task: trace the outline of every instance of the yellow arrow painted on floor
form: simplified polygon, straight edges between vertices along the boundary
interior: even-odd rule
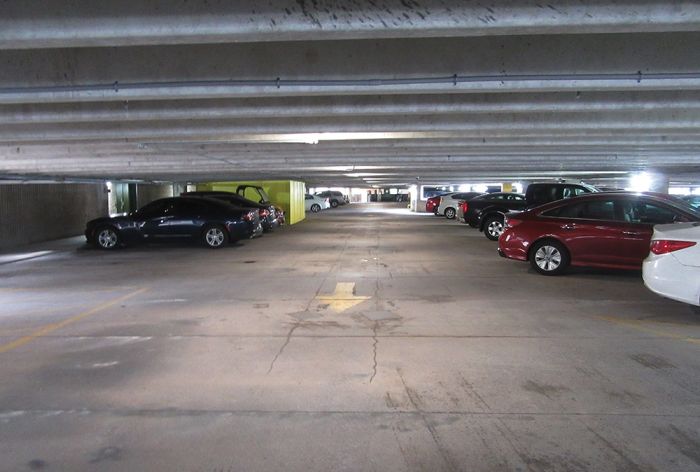
[[[358,296],[354,294],[355,283],[348,282],[337,283],[334,293],[330,295],[320,295],[315,298],[320,301],[328,302],[329,308],[339,313],[349,309],[371,298],[368,296]]]

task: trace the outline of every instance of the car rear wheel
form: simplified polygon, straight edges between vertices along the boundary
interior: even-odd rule
[[[334,208],[338,207],[339,204],[337,200],[332,200],[330,203],[332,208]]]
[[[560,275],[566,270],[570,262],[570,258],[567,249],[561,244],[555,241],[549,240],[541,241],[534,244],[530,252],[530,262],[533,268],[539,273],[545,275]]]
[[[484,234],[488,239],[493,241],[497,241],[504,230],[504,225],[502,217],[494,216],[490,216],[484,223]]]
[[[121,239],[118,232],[114,227],[108,226],[104,226],[96,229],[94,233],[94,244],[97,248],[105,250],[111,250],[116,248],[121,244]]]
[[[453,208],[449,207],[445,209],[444,214],[447,219],[454,219],[456,215],[456,210]]]
[[[226,245],[228,241],[228,235],[226,231],[222,226],[218,225],[210,225],[204,228],[202,237],[202,241],[205,246],[209,248],[216,249],[220,248]]]
[[[310,208],[311,212],[316,213],[320,211],[321,209],[320,205],[318,204],[313,204]]]

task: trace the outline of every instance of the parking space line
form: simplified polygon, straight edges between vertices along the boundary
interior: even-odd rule
[[[700,345],[700,338],[694,338],[677,334],[671,333],[648,326],[649,323],[641,320],[627,320],[613,317],[603,316],[595,316],[595,318],[600,319],[615,324],[632,328],[641,331],[653,334],[659,336],[687,342]]]
[[[35,339],[46,335],[54,331],[88,317],[144,292],[149,288],[142,288],[140,289],[104,303],[82,312],[74,316],[59,322],[46,325],[30,334],[0,346],[0,354],[4,353],[24,345]]]

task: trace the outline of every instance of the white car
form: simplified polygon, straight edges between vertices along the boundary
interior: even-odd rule
[[[441,197],[440,202],[435,213],[437,215],[443,215],[448,219],[455,219],[457,214],[458,206],[460,200],[470,200],[482,193],[477,192],[455,192],[446,194]]]
[[[323,198],[316,195],[305,194],[305,207],[306,211],[310,211],[316,213],[323,209],[327,209],[331,207],[330,203],[328,198]]]
[[[652,237],[650,253],[643,263],[643,277],[645,285],[654,292],[662,296],[700,307],[700,222],[659,225],[655,226]]]

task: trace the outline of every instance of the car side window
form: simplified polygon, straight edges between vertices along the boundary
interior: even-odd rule
[[[142,217],[149,218],[164,214],[166,214],[166,210],[169,209],[172,211],[173,202],[169,200],[162,200],[158,201],[155,201],[148,204],[137,211],[138,215]]]
[[[312,200],[314,199],[313,196],[309,195],[306,195],[305,198],[307,200]]]
[[[507,196],[509,200],[519,201],[523,201],[524,199],[525,198],[521,195],[512,194]]]
[[[580,203],[576,204],[571,204],[562,206],[546,211],[540,215],[548,217],[567,218],[580,218],[580,215],[583,211],[583,204]]]
[[[561,206],[542,213],[542,216],[551,217],[564,218],[585,219],[607,221],[615,221],[620,219],[616,217],[614,200],[594,200],[596,201],[579,202]]]
[[[597,220],[614,221],[619,219],[616,217],[614,201],[612,200],[596,200],[592,201],[586,202],[582,205],[583,208],[580,214],[579,218]]]
[[[174,210],[177,214],[184,215],[191,215],[201,213],[203,206],[194,202],[188,201],[178,201],[175,206]]]
[[[560,198],[564,199],[573,197],[577,195],[576,190],[578,189],[575,187],[569,186],[565,186],[562,190],[562,197]]]
[[[677,213],[668,208],[656,204],[638,201],[636,204],[637,217],[640,223],[655,224],[666,224],[675,222],[678,217]]]

